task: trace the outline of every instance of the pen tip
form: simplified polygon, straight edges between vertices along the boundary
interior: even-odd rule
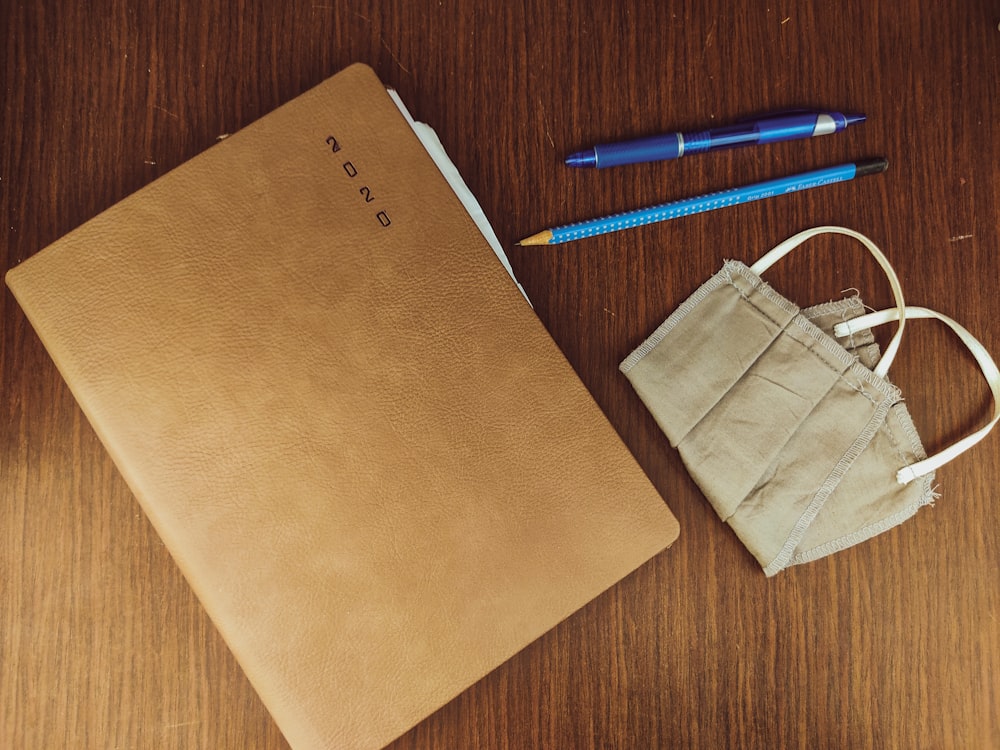
[[[847,126],[858,124],[865,122],[867,118],[866,115],[857,113],[850,113],[844,115]]]
[[[597,167],[597,162],[596,153],[592,150],[590,151],[579,152],[569,155],[565,160],[565,165],[572,167]]]

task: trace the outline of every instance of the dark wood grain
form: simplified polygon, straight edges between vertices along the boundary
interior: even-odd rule
[[[1000,747],[1000,505],[1000,437],[994,436],[938,473],[940,501],[900,527],[853,549],[767,580],[733,534],[718,520],[617,369],[617,363],[726,258],[751,259],[797,230],[817,224],[844,223],[876,239],[896,265],[910,301],[953,315],[1000,355],[998,283],[1000,12],[994,2],[970,0],[957,9],[917,0],[892,3],[717,0],[702,2],[353,2],[332,1],[12,2],[2,4],[0,188],[3,269],[11,267],[131,192],[354,61],[368,62],[438,134],[492,221],[541,318],[682,522],[677,544],[509,661],[396,742],[398,748]],[[280,748],[285,742],[137,506],[12,297],[3,292],[0,355],[0,746],[14,748]],[[568,170],[563,155],[597,141],[729,122],[755,112],[805,106],[864,111],[870,121],[838,136],[601,172]],[[891,161],[885,175],[555,248],[514,248],[514,240],[554,224],[877,154]],[[984,420],[990,397],[968,357],[940,325],[913,323],[893,371],[928,448],[933,451]],[[821,238],[771,271],[771,281],[799,302],[823,302],[854,286],[875,307],[889,303],[888,287],[872,262],[844,238]]]

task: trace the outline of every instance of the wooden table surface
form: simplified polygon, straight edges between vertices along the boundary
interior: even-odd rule
[[[476,3],[472,0],[205,2],[7,0],[1,7],[0,256],[4,271],[152,180],[354,61],[367,62],[438,135],[490,218],[540,317],[682,523],[680,541],[399,739],[395,748],[1000,748],[1000,434],[938,471],[939,500],[912,520],[860,546],[767,579],[730,529],[720,522],[617,368],[617,363],[728,257],[750,261],[788,235],[815,224],[843,224],[871,236],[894,261],[910,303],[932,306],[960,320],[999,356],[1000,10],[996,3],[752,0]],[[11,295],[4,289],[0,316],[0,746],[7,748],[281,748],[284,740],[138,507]],[[730,123],[753,113],[799,107],[865,112],[869,122],[833,136],[610,170],[570,170],[563,156],[595,142]],[[871,156],[887,156],[891,167],[882,175],[549,249],[514,247],[514,241],[547,226]],[[992,402],[971,358],[939,323],[912,322],[893,372],[929,452],[986,421]],[[876,308],[889,304],[888,284],[860,247],[843,238],[820,238],[768,274],[773,284],[801,304],[826,301],[853,287]]]

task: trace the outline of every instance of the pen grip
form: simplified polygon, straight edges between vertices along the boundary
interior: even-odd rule
[[[653,161],[674,159],[681,155],[681,146],[682,140],[679,133],[671,133],[642,138],[620,143],[600,144],[594,148],[597,160],[597,166],[601,168]]]
[[[707,130],[682,134],[683,147],[682,152],[683,155],[689,155],[701,153],[709,151],[714,145],[712,131]]]

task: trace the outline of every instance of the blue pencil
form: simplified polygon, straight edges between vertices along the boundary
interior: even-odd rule
[[[548,245],[562,243],[750,202],[780,195],[823,186],[885,171],[889,162],[884,158],[878,158],[826,168],[666,203],[548,229],[519,241],[518,245]]]

